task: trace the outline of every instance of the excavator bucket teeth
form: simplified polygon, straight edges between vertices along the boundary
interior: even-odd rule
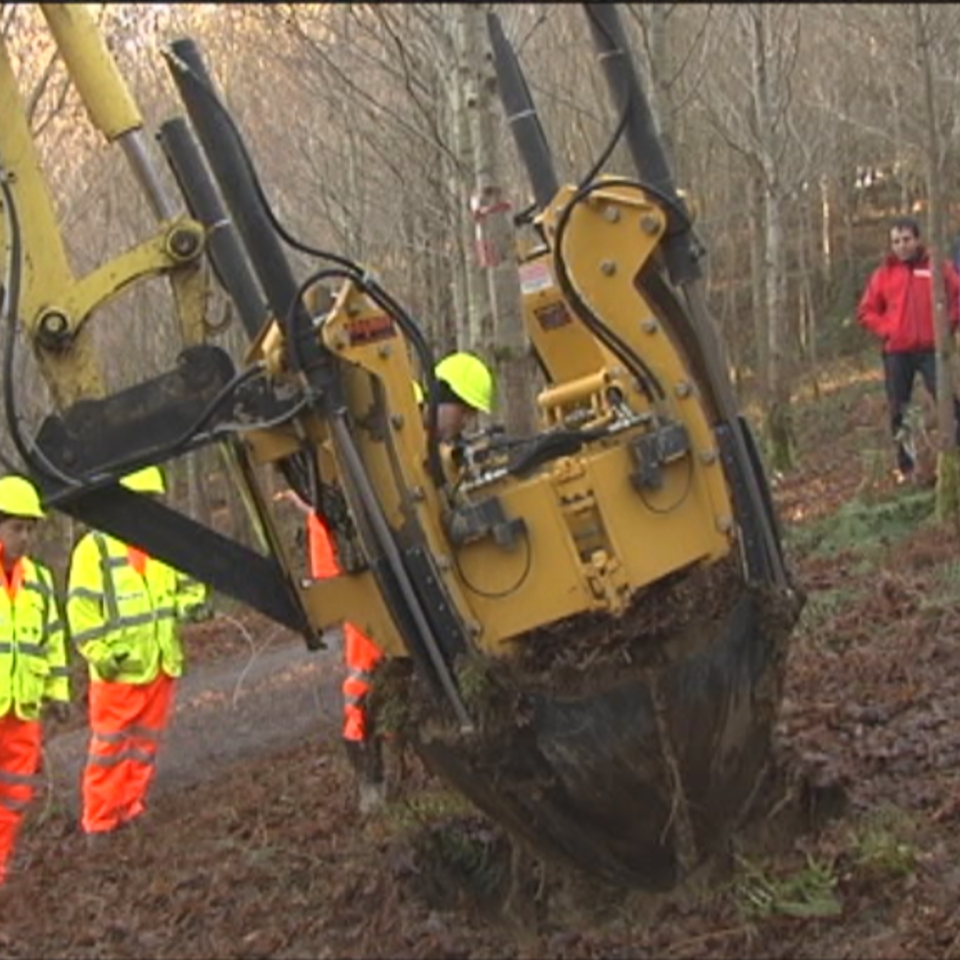
[[[547,858],[558,858],[618,885],[668,890],[716,848],[748,811],[769,766],[773,726],[782,684],[786,641],[802,604],[796,593],[765,588],[743,588],[716,622],[700,624],[678,642],[683,651],[675,660],[645,666],[633,676],[594,683],[585,675],[582,693],[518,690],[512,729],[483,730],[472,744],[447,731],[439,735],[430,726],[420,727],[417,747],[430,767],[457,787],[481,809]]]

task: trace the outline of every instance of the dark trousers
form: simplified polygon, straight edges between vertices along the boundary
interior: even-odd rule
[[[889,353],[883,355],[885,382],[892,436],[897,437],[903,425],[904,414],[911,400],[916,375],[919,373],[929,394],[936,400],[936,358],[934,349],[916,351]],[[898,468],[903,472],[910,472],[914,466],[913,459],[899,440],[896,448]],[[955,441],[960,445],[960,401],[954,396],[954,419]]]

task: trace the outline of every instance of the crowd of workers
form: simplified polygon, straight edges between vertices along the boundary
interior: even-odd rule
[[[87,664],[90,741],[82,776],[82,828],[91,847],[143,814],[160,740],[171,711],[175,684],[183,670],[184,658],[178,623],[206,609],[206,588],[139,549],[93,529],[79,539],[70,557],[65,603],[60,603],[51,570],[30,555],[30,548],[45,511],[35,485],[20,475],[0,477],[0,570],[4,588],[0,597],[0,884],[4,884],[21,822],[36,787],[42,751],[42,728],[46,716],[65,722],[70,713],[70,679],[67,639]],[[166,490],[161,468],[150,466],[124,477],[121,482],[129,490],[160,497]]]
[[[0,789],[0,887],[9,875],[17,834],[39,781],[44,720],[66,721],[70,714],[70,649],[74,650],[87,664],[89,745],[82,774],[80,826],[90,847],[97,847],[143,815],[162,737],[171,716],[176,685],[186,662],[179,624],[210,614],[206,587],[138,548],[97,530],[88,530],[76,543],[69,560],[65,598],[59,597],[51,571],[29,553],[39,524],[46,516],[39,490],[25,477],[12,474],[0,478]],[[372,672],[381,657],[380,649],[354,625],[344,624],[345,679],[343,740],[358,775],[361,810],[368,811],[385,799],[380,746],[364,709]],[[476,411],[491,411],[494,383],[487,367],[472,354],[454,353],[436,365],[438,439],[452,442]],[[312,577],[320,578],[339,574],[334,542],[320,515],[288,491],[307,516]],[[165,496],[165,474],[155,465],[125,476],[120,484],[141,495]]]

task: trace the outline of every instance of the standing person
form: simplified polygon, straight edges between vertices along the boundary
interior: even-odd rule
[[[366,702],[374,669],[382,657],[381,649],[354,624],[348,621],[343,624],[343,647],[346,672],[342,687],[344,709],[342,735],[347,756],[357,775],[360,813],[369,813],[383,804],[386,796],[381,744],[373,735],[366,711]],[[341,572],[329,530],[325,523],[293,489],[285,489],[276,494],[274,499],[288,501],[306,517],[310,575],[315,580],[338,576]]]
[[[79,540],[70,561],[66,613],[72,640],[89,665],[89,720],[91,736],[82,782],[82,828],[91,845],[139,817],[145,811],[145,800],[154,772],[160,740],[171,714],[176,683],[184,668],[184,653],[179,633],[179,623],[205,604],[206,588],[156,558],[107,534],[92,529]],[[159,497],[165,493],[165,480],[159,467],[150,466],[122,478],[121,484],[132,491]]]
[[[342,736],[348,757],[357,775],[360,812],[367,813],[382,805],[386,796],[381,741],[375,732],[366,708],[373,672],[383,656],[380,648],[353,623],[345,622],[343,632],[346,673],[342,688],[344,708]],[[478,410],[489,413],[493,397],[493,379],[487,367],[474,355],[456,352],[443,359],[435,368],[438,394],[437,427],[441,441],[450,442],[456,439]],[[339,575],[340,571],[327,527],[308,504],[294,490],[286,489],[276,494],[274,499],[290,501],[307,519],[311,577],[318,579]],[[424,399],[422,388],[414,381],[413,390],[418,403],[422,406]]]
[[[890,228],[890,252],[870,277],[858,307],[858,321],[882,341],[884,374],[891,430],[896,444],[897,468],[902,479],[912,478],[916,464],[907,442],[904,414],[911,400],[915,378],[919,372],[931,397],[936,398],[936,365],[930,257],[921,240],[919,224],[915,218],[903,216],[893,219]],[[942,266],[950,330],[956,332],[960,311],[960,281],[956,267],[946,259]],[[960,443],[960,402],[954,396],[954,414],[956,438]]]
[[[38,521],[45,517],[38,492],[30,481],[18,475],[0,477],[0,571],[3,589],[0,593],[0,887],[4,884],[23,814],[32,798],[41,757],[42,717],[46,711],[61,723],[69,717],[69,677],[66,656],[65,635],[50,570],[27,555]]]

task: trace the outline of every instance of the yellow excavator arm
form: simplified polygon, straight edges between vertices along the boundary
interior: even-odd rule
[[[540,428],[519,438],[494,427],[462,439],[452,459],[437,440],[434,355],[417,322],[359,263],[297,242],[319,267],[297,278],[282,247],[292,242],[266,203],[250,156],[193,41],[175,40],[164,55],[186,113],[162,125],[157,139],[179,190],[169,196],[133,99],[85,6],[45,4],[42,13],[94,127],[124,152],[156,218],[150,236],[80,278],[72,274],[7,50],[0,46],[0,237],[3,253],[3,414],[22,469],[36,480],[50,505],[134,543],[298,631],[316,649],[324,630],[350,619],[383,649],[417,746],[431,766],[502,823],[543,851],[623,883],[668,886],[706,854],[749,807],[767,765],[786,640],[800,607],[785,567],[762,467],[730,389],[721,348],[703,304],[696,241],[684,201],[673,186],[613,5],[585,4],[585,13],[639,177],[599,175],[577,186],[559,184],[515,54],[493,14],[489,23],[505,111],[537,200],[530,225],[537,239],[518,253],[526,332],[546,384],[535,399]],[[124,288],[159,275],[172,284],[182,350],[173,369],[108,395],[91,332],[98,311]],[[257,552],[117,483],[123,473],[210,444],[222,449],[266,548]],[[276,467],[333,531],[343,574],[328,581],[299,582],[258,480],[262,464]],[[25,436],[18,412],[17,329],[25,332],[55,404],[33,436]],[[213,343],[209,285],[216,281],[230,297],[250,342],[246,356],[234,357]],[[428,399],[422,415],[409,384],[417,378]]]

